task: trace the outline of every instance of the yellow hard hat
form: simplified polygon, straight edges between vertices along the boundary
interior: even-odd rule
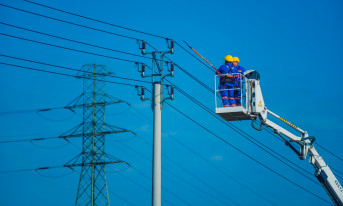
[[[224,57],[224,60],[228,62],[233,62],[233,57],[230,55],[228,55]]]
[[[233,63],[235,61],[239,63],[239,58],[237,57],[233,57]]]

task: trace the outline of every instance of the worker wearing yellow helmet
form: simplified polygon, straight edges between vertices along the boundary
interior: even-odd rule
[[[230,55],[228,55],[224,57],[225,62],[218,70],[220,77],[220,85],[219,87],[222,100],[223,103],[223,107],[229,107],[229,103],[231,107],[237,106],[234,97],[234,88],[236,80],[234,74],[236,71],[233,66],[232,61],[233,63],[233,57]]]
[[[234,86],[236,89],[234,91],[234,98],[237,106],[241,106],[241,91],[243,76],[244,71],[245,73],[245,68],[241,66],[238,65],[240,61],[238,57],[233,57],[233,62],[232,62],[234,69],[236,73],[235,78],[236,76],[236,81]]]

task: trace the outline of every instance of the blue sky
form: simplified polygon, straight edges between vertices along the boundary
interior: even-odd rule
[[[266,105],[269,109],[317,137],[317,142],[342,158],[342,111],[339,106],[343,100],[341,59],[343,43],[342,8],[342,1],[186,1],[64,1],[41,1],[37,2],[115,24],[175,39],[181,43],[184,39],[218,68],[223,62],[223,57],[229,54],[240,57],[242,67],[260,71],[262,89]],[[252,161],[182,116],[166,105],[163,110],[162,163],[163,204],[189,205],[231,205],[229,198],[242,205],[328,205],[327,203],[302,190]],[[106,84],[106,91],[111,95],[129,102],[133,107],[127,111],[125,105],[108,106],[106,119],[108,123],[134,131],[139,135],[132,139],[130,135],[107,136],[106,152],[130,163],[133,167],[119,172],[108,172],[107,177],[112,205],[127,205],[119,196],[137,205],[151,205],[151,194],[137,185],[150,189],[152,182],[141,174],[151,177],[152,129],[152,111],[149,102],[141,102],[134,88],[115,84]],[[1,112],[29,110],[65,106],[82,92],[82,80],[0,65],[0,78]],[[46,178],[41,175],[56,176],[71,173],[66,168],[47,171],[0,174],[0,192],[3,205],[74,205],[79,175],[74,173],[58,178]],[[118,76],[141,79],[134,64],[37,44],[0,35],[1,54],[79,69],[82,65],[94,63],[105,65]],[[230,128],[224,125],[176,91],[174,101],[170,103],[229,142],[286,177],[324,199],[330,201],[323,188],[291,169],[249,142]],[[1,171],[62,165],[80,153],[81,139],[74,138],[71,144],[56,140],[34,143],[0,144],[0,155]],[[22,27],[118,50],[140,54],[135,41],[47,19],[0,6],[0,21]],[[44,118],[34,113],[22,113],[0,116],[1,133],[0,140],[8,140],[58,136],[81,122],[82,110],[77,111],[77,116],[63,109],[39,114]],[[164,40],[71,16],[17,0],[4,0],[0,3],[84,25],[145,40],[159,49],[166,49]],[[152,64],[149,60],[68,42],[13,28],[0,24],[1,33],[13,35],[95,53]],[[250,121],[232,123],[309,172],[315,172],[307,159],[302,161],[287,147],[265,131],[259,132],[251,128]],[[214,89],[214,74],[177,46],[172,59],[197,78]],[[214,96],[176,68],[175,76],[171,81],[208,107],[214,109]],[[73,72],[7,58],[0,57],[1,62],[72,74]],[[320,153],[329,165],[342,172],[343,162],[318,147]],[[315,177],[304,173],[316,182]],[[54,149],[41,148],[62,146]],[[51,119],[65,121],[50,121],[46,118]],[[111,81],[128,82],[115,79]]]

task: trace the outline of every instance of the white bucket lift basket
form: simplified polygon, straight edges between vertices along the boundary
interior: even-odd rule
[[[243,78],[240,87],[220,90],[219,88],[219,84],[217,82],[219,79],[221,75],[216,75],[214,81],[215,79],[215,96],[216,114],[218,115],[227,121],[251,120],[251,115],[247,115],[246,104],[247,101],[246,96],[246,91],[247,93],[246,84],[246,78]],[[232,107],[223,107],[220,91],[224,91],[222,90],[240,90],[241,92],[241,102],[242,106],[238,106]],[[236,75],[243,76],[239,73],[235,74]]]

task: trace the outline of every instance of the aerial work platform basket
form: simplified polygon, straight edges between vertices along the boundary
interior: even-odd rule
[[[218,82],[221,76],[224,76],[222,75],[215,75],[215,96],[216,114],[223,118],[224,120],[229,121],[252,120],[251,119],[251,115],[247,115],[246,100],[246,91],[247,93],[246,84],[246,79],[240,73],[234,74],[234,75],[240,76],[238,77],[242,79],[242,82],[239,87],[230,88],[226,89],[219,89],[219,85]],[[233,90],[239,92],[240,90],[241,98],[241,105],[243,106],[233,106],[229,105],[229,107],[223,107],[223,105],[220,92],[226,90]]]

